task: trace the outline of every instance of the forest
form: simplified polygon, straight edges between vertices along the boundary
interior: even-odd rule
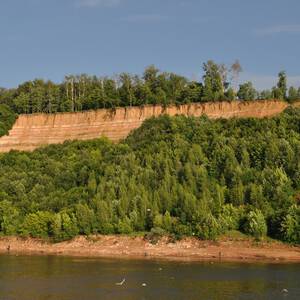
[[[228,67],[210,60],[203,64],[203,81],[191,80],[171,72],[162,72],[153,65],[146,68],[142,76],[125,73],[111,77],[105,77],[90,76],[85,74],[79,75],[70,75],[65,77],[62,83],[55,83],[49,80],[37,79],[20,84],[17,88],[8,89],[0,88],[0,105],[5,104],[16,114],[70,112],[103,108],[115,109],[115,107],[152,105],[159,104],[163,106],[199,102],[245,100],[266,99],[280,99],[292,102],[300,98],[300,88],[288,87],[287,76],[284,71],[279,72],[277,84],[269,90],[257,91],[251,82],[241,83],[238,87],[239,79],[242,68],[238,60]]]
[[[211,120],[206,117],[164,116],[147,120],[124,140],[115,144],[104,138],[88,141],[73,141],[38,149],[33,152],[12,152],[0,155],[0,235],[15,235],[48,238],[54,241],[67,240],[77,235],[104,234],[128,234],[148,231],[153,234],[169,234],[177,238],[188,236],[214,240],[220,235],[232,230],[238,230],[258,239],[268,237],[296,244],[300,242],[300,110],[290,107],[280,115],[269,119],[228,119]]]
[[[0,104],[0,137],[7,134],[15,122],[17,115],[17,114],[13,112],[11,108],[6,105],[2,104]]]

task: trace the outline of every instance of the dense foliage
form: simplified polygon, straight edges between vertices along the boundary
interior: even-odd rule
[[[14,123],[16,119],[16,114],[6,105],[0,104],[0,137],[7,134],[9,130],[12,126]]]
[[[41,112],[48,113],[78,111],[102,108],[108,108],[112,109],[122,106],[140,106],[150,104],[160,104],[164,106],[171,104],[178,104],[198,102],[243,100],[266,99],[273,98],[294,101],[300,98],[300,89],[292,87],[287,91],[287,78],[285,72],[280,72],[277,85],[270,90],[263,91],[260,93],[256,91],[251,82],[246,82],[237,89],[238,76],[242,68],[237,60],[231,67],[216,63],[210,60],[203,65],[203,82],[188,79],[177,74],[166,72],[161,72],[154,66],[147,67],[142,76],[123,73],[112,78],[83,75],[73,76],[66,76],[63,82],[58,84],[40,79],[25,82],[14,89],[0,89],[0,103],[7,104],[15,113],[34,113]]]
[[[180,116],[174,117],[163,116],[159,118],[148,120],[124,141],[118,144],[114,144],[105,139],[80,142],[67,142],[62,145],[52,145],[30,153],[13,151],[9,153],[0,155],[0,230],[3,235],[13,235],[17,234],[36,237],[50,237],[56,240],[68,239],[78,234],[103,233],[127,233],[145,231],[166,232],[178,235],[193,235],[203,239],[213,239],[228,230],[241,230],[258,238],[267,235],[289,242],[300,243],[300,110],[290,108],[279,116],[271,119],[252,119],[210,120],[206,117],[196,118]]]

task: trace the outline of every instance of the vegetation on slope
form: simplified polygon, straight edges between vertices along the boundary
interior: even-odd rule
[[[80,142],[67,142],[62,145],[53,145],[29,153],[13,151],[9,153],[0,155],[0,230],[3,235],[21,235],[37,237],[50,237],[56,240],[68,239],[78,234],[100,233],[104,234],[115,233],[127,234],[132,232],[151,231],[157,233],[167,232],[177,236],[192,235],[204,239],[213,239],[228,230],[239,230],[259,238],[266,235],[292,243],[300,243],[300,209],[299,205],[300,177],[300,110],[290,108],[279,116],[271,119],[248,119],[210,120],[206,117],[196,118],[182,116],[172,117],[164,116],[146,121],[141,128],[137,129],[122,143],[114,144],[105,139]]]
[[[16,119],[16,114],[6,105],[0,104],[0,137],[4,135],[6,135],[13,125]]]
[[[287,88],[287,77],[284,71],[279,73],[277,85],[270,90],[259,92],[254,88],[251,82],[244,83],[237,87],[238,77],[242,69],[238,61],[228,68],[222,64],[217,64],[211,60],[203,65],[203,81],[189,80],[182,76],[172,73],[159,71],[156,67],[152,66],[145,69],[143,76],[134,75],[123,73],[112,78],[83,75],[73,76],[66,76],[64,81],[58,84],[40,79],[25,82],[14,89],[0,89],[0,102],[9,106],[15,113],[35,113],[42,112],[46,113],[65,112],[70,112],[102,108],[114,109],[121,106],[140,106],[150,104],[160,104],[164,106],[172,104],[178,105],[186,103],[218,101],[269,99],[279,99],[293,101],[300,98],[300,90],[293,87]]]

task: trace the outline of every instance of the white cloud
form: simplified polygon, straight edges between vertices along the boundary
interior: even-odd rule
[[[266,89],[270,89],[277,84],[278,78],[277,76],[267,75],[263,75],[247,73],[242,73],[240,77],[240,82],[242,83],[247,81],[251,81],[257,90],[261,91],[262,90]],[[288,85],[291,86],[300,87],[300,75],[298,76],[289,76],[287,73]]]
[[[267,27],[259,29],[256,30],[255,33],[256,34],[260,36],[264,36],[277,34],[286,33],[300,33],[300,24],[295,24],[293,25],[279,25]]]
[[[153,23],[165,21],[169,20],[170,18],[169,16],[157,14],[138,14],[134,15],[131,15],[121,19],[124,21],[135,23],[143,23],[141,22],[149,23]]]
[[[107,7],[111,7],[118,6],[121,2],[121,0],[79,0],[76,2],[76,6],[79,7],[86,7],[91,8],[101,6]]]

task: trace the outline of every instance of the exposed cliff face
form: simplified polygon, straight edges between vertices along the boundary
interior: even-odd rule
[[[87,140],[105,136],[114,141],[117,141],[127,136],[131,130],[139,127],[145,119],[155,116],[166,114],[173,116],[178,114],[194,116],[200,116],[204,114],[211,118],[252,117],[256,117],[260,118],[273,116],[283,111],[288,105],[284,102],[273,100],[269,101],[233,102],[224,102],[184,105],[178,107],[172,106],[165,108],[158,106],[152,106],[125,108],[119,108],[114,112],[103,109],[92,111],[73,113],[43,114],[25,115],[20,115],[13,127],[9,132],[9,136],[4,136],[0,138],[0,152],[7,152],[11,150],[32,150],[44,145],[56,143],[61,143],[67,140]]]

